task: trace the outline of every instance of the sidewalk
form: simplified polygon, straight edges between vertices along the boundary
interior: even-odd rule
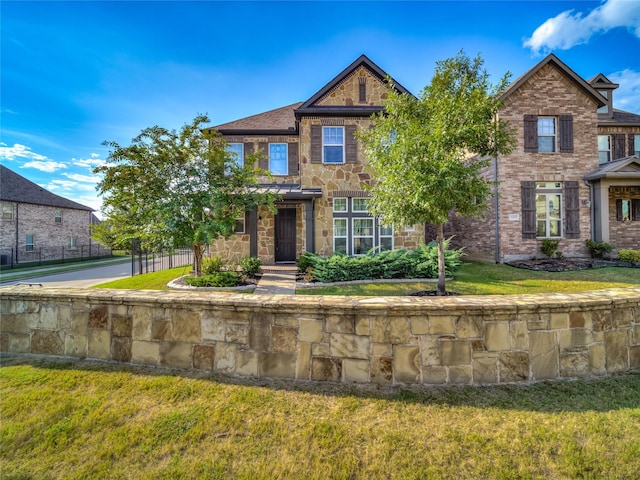
[[[253,294],[280,295],[295,295],[295,290],[297,267],[293,266],[265,266],[263,269],[263,274],[259,281]]]

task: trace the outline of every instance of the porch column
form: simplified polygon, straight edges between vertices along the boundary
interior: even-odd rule
[[[306,252],[314,253],[315,251],[314,231],[315,231],[314,217],[313,204],[313,199],[309,199],[307,200],[303,200],[305,224],[305,248]]]
[[[609,220],[609,185],[605,182],[601,181],[594,184],[594,206],[594,240],[597,242],[604,242],[608,243],[610,241]]]
[[[248,213],[248,226],[250,253],[249,251],[251,257],[257,257],[258,255],[257,227],[258,219],[257,211],[257,207],[253,207]]]

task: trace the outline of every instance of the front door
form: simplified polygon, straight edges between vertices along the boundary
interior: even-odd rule
[[[278,212],[275,216],[275,262],[295,262],[296,258],[296,209],[291,208],[277,210]]]

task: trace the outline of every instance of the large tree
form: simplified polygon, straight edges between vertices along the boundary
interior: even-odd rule
[[[206,244],[217,238],[230,236],[234,231],[236,220],[248,210],[264,204],[273,210],[276,197],[257,184],[257,176],[265,173],[254,167],[261,152],[245,156],[244,161],[228,151],[222,136],[204,133],[202,126],[209,121],[207,117],[200,115],[177,131],[154,126],[143,130],[128,147],[112,142],[104,142],[112,149],[106,164],[95,169],[94,173],[103,175],[97,189],[103,197],[105,216],[109,218],[110,232],[121,243],[139,239],[143,248],[171,247],[191,245],[194,253],[194,271],[196,276],[200,275],[202,258]]]
[[[445,296],[444,227],[451,212],[464,216],[479,217],[486,208],[486,202],[492,193],[492,182],[482,176],[482,170],[488,166],[492,157],[509,152],[514,144],[513,131],[496,116],[501,105],[499,97],[509,78],[508,73],[495,85],[491,84],[481,56],[472,59],[460,52],[456,57],[437,62],[432,82],[425,87],[417,98],[409,94],[399,93],[390,83],[383,111],[373,116],[373,128],[360,130],[359,137],[364,145],[374,183],[371,188],[371,211],[387,224],[412,225],[419,223],[430,223],[435,226],[439,257],[438,293]]]

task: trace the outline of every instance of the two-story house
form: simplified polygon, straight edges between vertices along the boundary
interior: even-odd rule
[[[610,241],[620,248],[640,248],[640,116],[613,109],[613,92],[617,86],[600,74],[587,82],[551,54],[511,84],[502,96],[503,106],[499,115],[515,128],[518,143],[512,154],[494,158],[485,175],[496,184],[494,197],[488,203],[486,217],[476,220],[452,216],[444,234],[454,237],[452,246],[464,246],[469,257],[499,262],[536,256],[544,238],[559,239],[563,255],[588,255],[584,240]],[[259,256],[264,263],[293,262],[306,251],[327,255],[337,252],[358,256],[374,248],[412,248],[435,237],[429,224],[400,227],[383,225],[368,213],[366,184],[374,181],[367,171],[365,154],[353,134],[359,129],[371,127],[371,115],[382,110],[388,86],[385,72],[363,55],[306,101],[210,128],[221,133],[239,159],[259,149],[264,154],[259,166],[271,172],[272,178],[265,181],[265,187],[282,194],[276,216],[261,208],[238,220],[237,233],[228,239],[215,242],[211,251],[232,261],[245,256]],[[410,94],[401,84],[391,81],[399,92]]]

